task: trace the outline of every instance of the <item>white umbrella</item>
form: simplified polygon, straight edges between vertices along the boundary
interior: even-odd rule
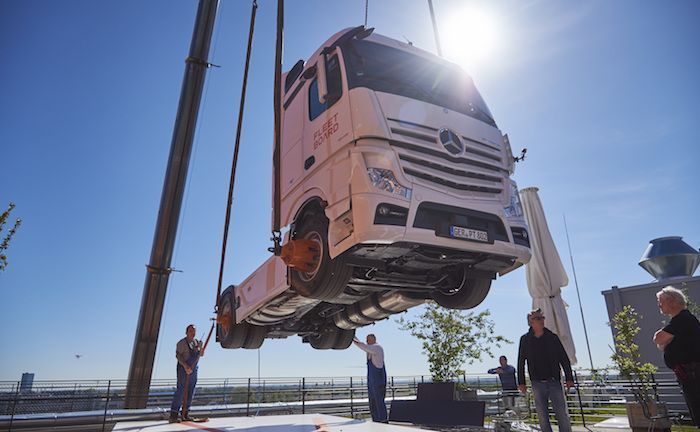
[[[530,261],[526,266],[526,274],[528,289],[533,300],[532,304],[534,309],[540,308],[546,318],[546,327],[558,335],[572,364],[576,363],[575,347],[573,341],[566,309],[568,306],[561,297],[561,287],[568,285],[568,278],[547,225],[546,219],[538,193],[538,187],[529,187],[520,191],[520,199],[529,228],[529,234],[532,257]]]

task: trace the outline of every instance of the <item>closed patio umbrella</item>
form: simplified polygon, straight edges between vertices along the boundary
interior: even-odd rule
[[[558,335],[572,364],[576,363],[575,347],[573,341],[566,309],[568,305],[564,301],[561,296],[561,288],[568,285],[568,278],[547,225],[546,219],[538,193],[538,187],[529,187],[520,191],[520,199],[529,228],[529,233],[532,256],[531,260],[526,266],[526,274],[528,290],[533,300],[532,305],[534,309],[540,308],[546,318],[545,326],[550,330]]]

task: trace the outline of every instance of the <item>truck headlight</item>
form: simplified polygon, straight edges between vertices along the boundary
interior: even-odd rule
[[[519,199],[519,195],[517,185],[512,179],[510,182],[511,187],[510,194],[510,202],[508,206],[504,207],[505,216],[510,218],[517,217],[523,217],[524,213]]]
[[[367,168],[368,175],[371,183],[376,188],[407,199],[410,199],[412,190],[401,185],[396,178],[394,174],[391,170],[379,168]]]

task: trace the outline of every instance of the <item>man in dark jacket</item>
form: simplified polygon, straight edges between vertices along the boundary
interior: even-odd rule
[[[524,394],[527,390],[525,375],[525,364],[527,360],[528,372],[532,384],[539,424],[542,432],[553,432],[549,419],[548,403],[551,401],[560,432],[571,432],[571,424],[566,405],[566,401],[561,382],[561,369],[563,368],[565,376],[565,384],[567,389],[574,386],[570,361],[557,335],[545,328],[544,321],[545,317],[539,308],[528,313],[527,318],[530,329],[520,340],[518,360],[518,389]]]

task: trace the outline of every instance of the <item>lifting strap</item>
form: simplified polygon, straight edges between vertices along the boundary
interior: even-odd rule
[[[231,170],[227,204],[222,243],[221,257],[214,312],[217,313],[220,300],[223,275],[226,253],[227,243],[234,189],[236,169],[240,144],[241,133],[246,94],[248,74],[252,47],[252,43],[257,7],[257,0],[253,0],[252,5],[251,17],[249,31],[246,57],[239,110],[233,157]]]

